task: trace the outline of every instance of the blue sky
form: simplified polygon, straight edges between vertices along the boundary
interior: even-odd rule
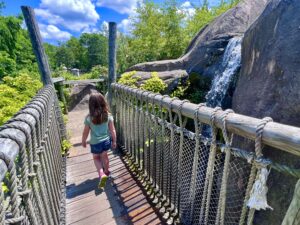
[[[130,23],[129,16],[134,15],[136,7],[144,0],[4,0],[6,7],[3,11],[3,15],[16,15],[21,13],[20,5],[25,5],[30,6],[35,9],[36,16],[38,21],[41,33],[44,41],[56,44],[59,41],[66,41],[72,36],[78,36],[84,32],[99,32],[107,27],[107,22],[113,21],[118,23],[118,27],[121,32],[128,33],[130,29]],[[178,8],[187,14],[192,14],[194,11],[193,7],[191,3],[199,4],[200,0],[180,0]],[[219,0],[209,0],[211,6],[221,1]],[[154,2],[160,3],[164,0],[154,0]]]

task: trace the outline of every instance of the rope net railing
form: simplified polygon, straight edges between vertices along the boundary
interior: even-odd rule
[[[168,224],[235,225],[252,224],[255,210],[269,207],[266,200],[266,180],[270,168],[277,173],[300,178],[300,171],[277,162],[264,158],[262,154],[262,144],[267,144],[300,156],[300,129],[275,123],[268,118],[261,120],[248,117],[238,116],[231,110],[224,111],[219,108],[211,109],[202,104],[197,105],[166,96],[128,87],[118,84],[113,84],[116,124],[119,144],[126,154],[126,161],[133,173],[141,183],[150,199]],[[253,151],[246,151],[233,145],[236,137],[243,137],[244,141],[253,143]]]
[[[37,95],[10,120],[0,127],[0,179],[2,184],[0,188],[0,224],[29,224],[36,225],[47,224],[52,225],[65,223],[64,207],[65,201],[65,159],[61,154],[61,147],[65,134],[63,120],[54,88],[51,86],[46,86],[41,89]]]

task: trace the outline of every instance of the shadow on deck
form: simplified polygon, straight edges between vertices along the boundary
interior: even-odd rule
[[[73,111],[69,113],[69,119],[67,127],[71,134],[71,142],[73,145],[67,160],[67,183],[66,214],[67,224],[88,225],[96,224],[98,225],[107,224],[111,225],[115,224],[122,225],[133,224],[154,225],[163,224],[154,210],[148,202],[142,191],[125,166],[121,157],[110,152],[110,166],[114,179],[109,179],[103,192],[97,189],[98,177],[89,149],[85,149],[81,147],[81,134],[83,127],[83,121],[88,112],[84,110],[79,111]]]

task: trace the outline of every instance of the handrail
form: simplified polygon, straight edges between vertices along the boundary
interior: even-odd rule
[[[72,84],[81,84],[94,83],[103,82],[106,80],[103,78],[99,78],[101,79],[94,79],[78,80],[71,80],[63,81],[64,86],[65,85]]]
[[[65,196],[64,192],[65,176],[65,158],[61,153],[62,142],[64,138],[64,125],[61,119],[62,115],[58,105],[58,100],[54,89],[52,85],[48,85],[43,87],[35,97],[13,117],[0,127],[0,183],[4,182],[9,192],[4,193],[5,189],[0,186],[0,224],[13,223],[29,223],[34,225],[43,224],[47,224],[51,225],[64,223],[64,216]]]
[[[56,83],[61,83],[61,81],[63,85],[78,84],[95,83],[104,82],[105,80],[105,78],[92,79],[78,80],[65,80],[65,78],[63,77],[55,77],[57,78],[52,78],[52,82],[55,84]]]
[[[259,119],[236,114],[231,110],[224,111],[219,108],[212,109],[202,104],[198,105],[147,91],[118,84],[113,84],[116,128],[118,136],[118,143],[125,154],[125,161],[141,183],[150,199],[169,224],[226,224],[252,224],[255,210],[265,209],[276,205],[276,210],[287,210],[279,206],[278,195],[288,200],[286,191],[293,186],[287,187],[284,180],[300,177],[300,169],[291,163],[287,165],[280,159],[264,157],[262,150],[263,144],[288,152],[297,156],[300,156],[300,128],[272,122],[270,118]],[[269,189],[270,195],[267,202],[268,181],[268,172],[272,167],[271,181],[274,185]],[[240,141],[244,141],[247,149],[239,148]],[[233,142],[233,136],[243,138]],[[193,119],[193,123],[188,123],[187,118]],[[247,148],[253,144],[253,149]],[[282,174],[291,177],[281,177]],[[211,135],[202,135],[209,132]],[[195,131],[190,127],[194,125]],[[210,126],[202,126],[206,123]],[[288,157],[297,158],[291,155]]]
[[[65,78],[63,77],[56,77],[51,79],[53,80],[52,81],[54,84],[60,82],[65,81]]]
[[[295,155],[300,156],[300,128],[282,124],[274,122],[270,122],[265,126],[262,139],[262,142],[267,145],[290,153]],[[259,124],[263,120],[235,113],[230,113],[227,117],[227,127],[229,132],[245,137],[252,140],[255,140],[256,129]],[[155,105],[160,106],[161,103],[164,108],[169,108],[171,102],[172,104],[172,111],[178,113],[182,102],[181,100],[173,100],[169,97],[165,97],[153,93],[149,94],[145,93],[143,90],[131,88],[120,84],[114,84],[112,85],[115,89],[124,91],[124,93],[141,98],[145,101],[150,101],[154,103]],[[211,116],[214,110],[213,108],[206,107],[202,107],[199,111],[199,119],[201,123],[209,124]],[[181,112],[183,116],[193,119],[196,108],[197,110],[197,105],[192,103],[184,103],[182,106]],[[222,127],[222,119],[223,111],[218,111],[216,114],[216,126],[221,129]]]

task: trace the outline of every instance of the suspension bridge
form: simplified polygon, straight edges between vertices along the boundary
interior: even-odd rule
[[[40,69],[44,86],[31,101],[12,118],[0,127],[0,179],[7,189],[0,188],[0,224],[51,224],[169,224],[232,225],[255,224],[255,217],[260,210],[269,208],[267,197],[268,185],[267,181],[269,170],[281,176],[290,176],[295,178],[297,185],[289,188],[296,190],[284,217],[278,224],[299,224],[299,214],[300,170],[276,161],[272,161],[263,155],[263,146],[269,146],[298,158],[300,154],[300,128],[285,125],[273,122],[271,118],[258,119],[237,114],[232,111],[206,107],[204,104],[195,105],[187,101],[128,87],[115,83],[115,47],[116,27],[115,23],[110,23],[109,30],[110,39],[108,97],[115,120],[117,132],[119,150],[109,154],[113,177],[107,184],[103,191],[97,189],[97,176],[89,150],[81,148],[81,134],[83,121],[88,109],[70,111],[68,115],[69,120],[65,128],[57,96],[32,9],[24,6],[22,9]],[[60,151],[67,136],[66,129],[70,131],[72,147],[68,156]],[[253,151],[247,151],[237,146],[242,141],[253,144]],[[210,129],[210,135],[203,135],[204,129]],[[58,95],[62,101],[64,96]],[[268,193],[273,194],[271,188]]]

